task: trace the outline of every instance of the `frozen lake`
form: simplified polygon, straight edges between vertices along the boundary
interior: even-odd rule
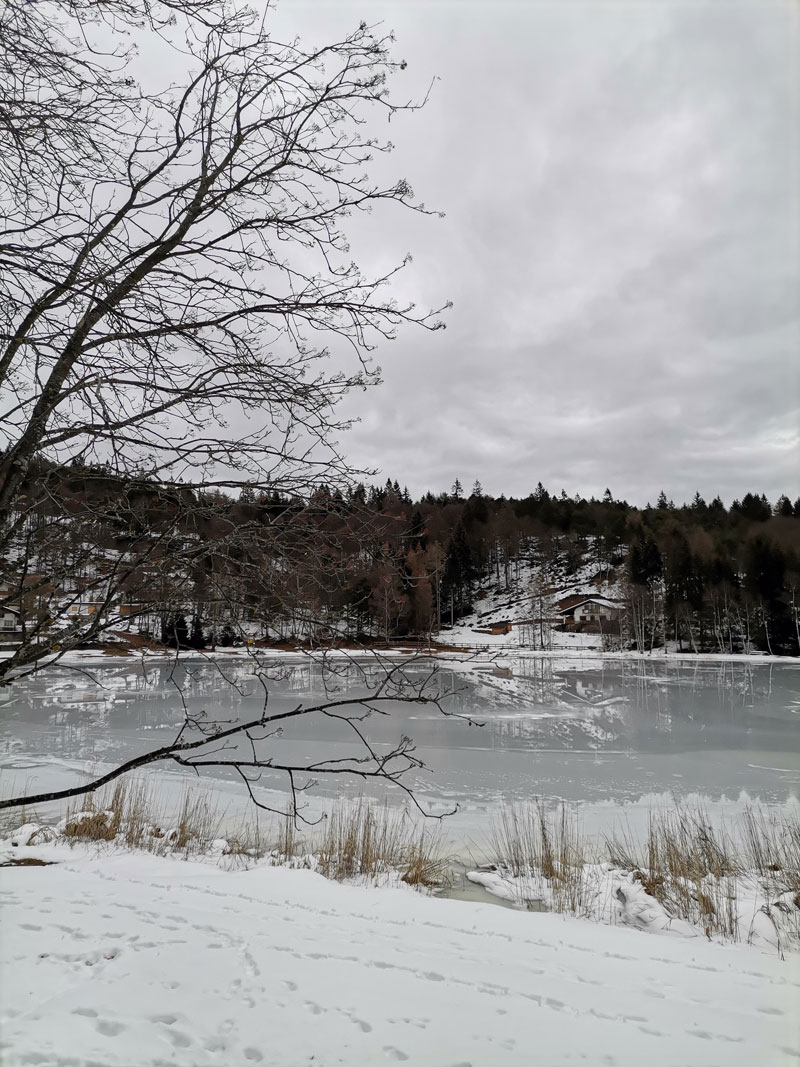
[[[750,799],[774,805],[796,805],[800,796],[800,664],[768,664],[716,661],[687,664],[527,656],[484,662],[439,663],[438,680],[448,710],[473,716],[482,726],[442,716],[434,706],[396,704],[388,717],[373,716],[364,728],[375,745],[394,745],[403,733],[412,736],[427,767],[414,783],[422,806],[438,813],[458,803],[459,813],[447,822],[448,833],[460,846],[477,847],[500,803],[542,795],[577,805],[588,833],[608,829],[617,817],[634,822],[654,804],[670,804],[674,798],[702,799],[712,815],[731,813]],[[84,670],[55,667],[0,692],[0,766],[3,794],[63,787],[170,740],[182,718],[184,700],[189,711],[224,719],[257,717],[264,696],[261,686],[247,662],[225,661],[223,674],[210,662],[142,664],[130,662]],[[266,661],[271,711],[324,700],[326,683],[338,698],[360,686],[359,668],[343,665],[332,678],[313,660]],[[277,757],[295,762],[323,757],[333,760],[354,751],[348,727],[316,714],[288,723],[282,738],[268,742]],[[245,806],[242,788],[225,769],[209,773],[235,811]],[[317,784],[311,809],[341,791],[360,792],[361,785],[337,779]],[[286,783],[275,772],[264,772],[258,785],[273,802]],[[157,772],[165,785],[183,782],[183,771],[165,768]]]

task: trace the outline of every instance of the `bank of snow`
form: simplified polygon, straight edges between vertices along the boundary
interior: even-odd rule
[[[5,1065],[90,1066],[237,1065],[382,1064],[398,1061],[433,1067],[575,1063],[695,1067],[793,1063],[800,1055],[797,1021],[800,986],[799,958],[762,954],[747,946],[710,944],[699,938],[671,938],[550,915],[513,912],[486,905],[424,898],[407,889],[372,890],[330,883],[314,872],[262,867],[238,872],[146,854],[106,853],[44,845],[36,854],[59,862],[48,867],[12,867],[1,870],[4,933],[0,945],[0,1007]]]

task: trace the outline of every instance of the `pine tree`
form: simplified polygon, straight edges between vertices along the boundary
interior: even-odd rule
[[[793,513],[792,504],[788,496],[782,495],[777,502],[775,506],[775,514],[784,517],[791,517]]]
[[[409,539],[412,545],[418,544],[420,547],[425,548],[427,543],[427,537],[425,531],[425,526],[424,519],[420,511],[416,510],[412,515]]]
[[[631,581],[637,585],[648,585],[656,578],[661,576],[663,569],[662,559],[658,547],[650,534],[640,530],[630,549],[629,562]]]
[[[189,647],[189,633],[187,623],[184,615],[176,613],[162,618],[162,643],[177,649],[185,648]]]
[[[192,620],[191,631],[188,639],[188,643],[191,648],[198,650],[205,647],[205,641],[201,618],[197,615],[193,615]]]

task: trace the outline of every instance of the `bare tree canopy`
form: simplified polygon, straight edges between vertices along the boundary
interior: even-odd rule
[[[6,518],[33,457],[101,459],[118,471],[213,482],[251,479],[283,488],[309,482],[309,465],[342,466],[331,435],[340,428],[332,409],[348,389],[378,380],[368,354],[378,338],[389,338],[404,319],[436,329],[438,317],[395,302],[385,288],[396,271],[367,278],[351,260],[343,225],[349,215],[388,200],[421,212],[406,181],[377,185],[368,177],[369,160],[392,147],[367,133],[368,109],[393,110],[386,83],[398,66],[389,53],[390,42],[363,24],[343,40],[312,51],[271,38],[266,21],[212,4],[177,4],[184,33],[172,56],[188,71],[182,86],[149,94],[128,82],[125,56],[71,44],[68,28],[46,30],[34,20],[55,8],[67,16],[74,5],[10,3],[3,12],[5,96],[12,102],[2,119],[8,146],[3,201],[8,220],[0,252],[0,378],[5,456],[0,483],[0,517]],[[332,335],[350,342],[358,359],[352,371],[325,371],[320,362]],[[136,18],[137,4],[97,8],[102,16]],[[235,431],[226,424],[233,412],[243,415]],[[106,69],[122,66],[115,79],[104,79]]]
[[[269,6],[261,18],[217,0],[9,0],[0,10],[0,196],[5,222],[0,247],[0,600],[28,618],[21,646],[0,668],[0,678],[99,636],[122,601],[154,610],[168,570],[173,601],[189,583],[215,585],[214,568],[256,575],[269,555],[283,573],[310,551],[297,531],[309,532],[308,513],[287,501],[305,500],[315,486],[340,484],[351,473],[336,440],[345,423],[335,409],[346,392],[380,380],[371,352],[406,322],[433,330],[443,326],[437,312],[394,299],[391,284],[408,259],[381,273],[364,273],[350,257],[347,220],[384,204],[425,213],[404,179],[383,183],[370,176],[371,164],[393,147],[375,135],[376,119],[419,106],[390,100],[389,79],[405,65],[391,56],[392,38],[362,24],[341,40],[313,49],[271,36]],[[242,545],[241,526],[229,521],[230,498],[217,507],[215,492],[244,486],[280,503],[252,521],[260,530],[260,559]],[[138,82],[134,38],[173,72],[174,84],[153,86]],[[91,618],[80,606],[91,598]]]
[[[255,655],[252,660],[264,696],[260,714],[253,719],[220,718],[189,712],[181,685],[174,681],[176,693],[183,702],[184,721],[170,742],[154,747],[79,785],[58,790],[0,798],[0,810],[65,800],[95,792],[127,773],[164,763],[201,773],[210,769],[233,771],[246,788],[249,799],[258,808],[305,822],[303,795],[323,776],[365,783],[377,781],[398,788],[425,817],[441,819],[453,812],[433,813],[419,805],[407,776],[426,767],[409,736],[401,735],[395,744],[379,746],[371,742],[366,721],[374,715],[387,715],[393,706],[405,704],[434,704],[444,716],[454,716],[440,704],[435,668],[414,657],[390,664],[377,656],[362,664],[349,660],[329,665],[324,674],[326,699],[302,701],[287,710],[272,710],[268,704],[272,671]],[[281,736],[284,724],[296,718],[317,716],[336,722],[353,742],[353,751],[344,757],[295,759],[290,762],[273,751],[270,742]],[[287,803],[281,807],[270,806],[255,789],[265,771],[284,773],[288,787]],[[351,692],[343,696],[340,684],[347,678]],[[228,683],[238,688],[237,682],[229,676]]]
[[[179,650],[186,645],[188,610],[196,646],[260,610],[306,619],[318,614],[361,549],[358,506],[332,513],[331,487],[346,483],[351,473],[338,447],[338,403],[349,390],[379,382],[371,352],[404,322],[438,330],[439,313],[396,300],[391,284],[408,259],[381,274],[363,272],[350,256],[347,220],[385,204],[424,213],[406,180],[378,181],[372,164],[393,146],[375,136],[376,120],[419,105],[392,103],[388,81],[403,65],[391,56],[392,39],[362,23],[342,39],[314,49],[272,36],[269,5],[262,17],[216,0],[10,0],[0,10],[0,198],[5,224],[0,243],[0,607],[20,623],[17,643],[0,661],[0,684],[10,682],[125,623],[153,627]],[[389,664],[363,676],[357,696],[301,702],[290,712],[273,712],[265,673],[263,711],[253,721],[218,721],[188,713],[174,740],[74,789],[2,800],[3,808],[88,793],[128,771],[164,761],[196,771],[221,766],[235,769],[258,805],[252,786],[265,768],[286,772],[294,815],[300,793],[321,773],[396,783],[421,764],[408,737],[378,752],[362,724],[390,703],[436,699],[429,674],[414,680]],[[341,719],[355,747],[351,759],[284,765],[269,746],[284,719],[315,714]],[[134,42],[175,79],[159,86],[152,69],[140,84]]]

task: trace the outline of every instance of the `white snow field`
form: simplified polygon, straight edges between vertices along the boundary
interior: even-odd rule
[[[262,867],[234,872],[207,864],[152,856],[47,846],[35,853],[58,862],[52,866],[3,868],[0,1000],[4,1065],[105,1067],[353,1065],[405,1062],[422,1067],[602,1064],[637,1067],[766,1067],[800,1062],[800,961],[740,944],[728,945],[486,905],[423,897],[408,889],[367,889],[328,882],[315,872]]]

